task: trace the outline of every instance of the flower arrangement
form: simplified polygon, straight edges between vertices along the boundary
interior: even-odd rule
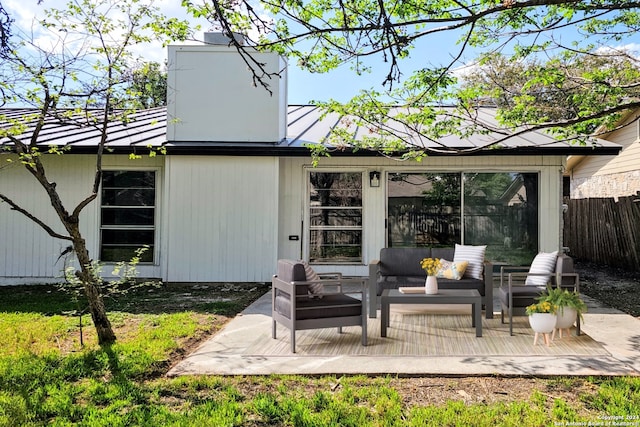
[[[441,265],[440,259],[436,258],[425,258],[423,259],[422,259],[420,264],[422,269],[424,269],[428,277],[429,276],[435,276]]]
[[[555,314],[557,310],[557,306],[548,301],[543,300],[535,304],[530,305],[526,307],[526,314],[531,315],[535,313],[546,313]]]

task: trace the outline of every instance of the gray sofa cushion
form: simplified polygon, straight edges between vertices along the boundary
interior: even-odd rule
[[[431,248],[383,248],[380,252],[380,276],[425,276],[425,272],[421,267],[420,262],[423,258],[432,257]]]
[[[431,257],[442,259],[444,259],[448,261],[453,261],[454,255],[454,248],[431,248]]]

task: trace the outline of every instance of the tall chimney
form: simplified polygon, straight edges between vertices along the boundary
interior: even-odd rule
[[[220,33],[205,33],[205,44],[193,45],[173,45],[168,47],[167,140],[172,141],[199,142],[258,142],[277,143],[286,137],[287,84],[285,60],[274,52],[259,52],[247,45],[243,49],[252,58],[243,58],[228,37]],[[251,63],[263,64],[264,69],[271,77],[263,75],[260,70],[256,70],[258,76],[262,75],[264,80],[269,86],[267,91],[260,83],[254,83],[254,76],[244,59]],[[244,36],[234,35],[238,41],[244,44]]]

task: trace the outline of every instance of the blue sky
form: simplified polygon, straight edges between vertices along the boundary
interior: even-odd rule
[[[388,71],[388,64],[380,62],[372,62],[372,72],[358,76],[346,65],[326,74],[314,74],[303,71],[296,67],[293,60],[288,74],[288,103],[293,104],[305,104],[313,100],[327,100],[331,98],[341,101],[346,101],[363,89],[373,89],[383,90],[382,83]],[[68,0],[47,0],[38,5],[36,0],[1,0],[15,21],[14,25],[30,31],[35,16],[43,16],[42,12],[46,8],[63,8]],[[435,42],[431,41],[431,46],[438,46],[438,49],[417,49],[412,54],[412,58],[404,62],[410,63],[408,67],[423,66],[428,63],[445,61],[449,56],[449,51],[442,46],[445,41],[454,46],[450,35],[446,37],[439,37],[440,41]],[[185,17],[178,0],[158,0],[154,3],[168,16]],[[159,45],[143,48],[139,53],[148,61],[165,62],[167,50]],[[208,22],[199,22],[204,30],[208,29]],[[202,40],[202,31],[196,32],[196,38]]]
[[[327,74],[312,74],[298,69],[293,62],[289,64],[290,68],[288,75],[288,104],[305,104],[313,100],[327,100],[331,98],[341,101],[346,101],[363,89],[383,90],[382,83],[388,71],[388,63],[383,63],[379,57],[376,61],[370,62],[372,72],[359,77],[346,65]],[[412,51],[410,58],[402,62],[403,76],[408,76],[412,70],[429,65],[446,65],[458,51],[455,34],[443,34],[423,38],[416,49]],[[63,8],[67,0],[46,0],[39,6],[36,0],[2,0],[5,7],[16,21],[15,25],[28,30],[31,27],[35,14],[41,14],[42,9],[52,7]],[[158,0],[154,3],[168,16],[185,17],[178,0]],[[148,61],[165,62],[167,51],[158,44],[140,50],[140,54]],[[458,66],[472,63],[474,52],[469,50]],[[634,43],[636,50],[640,45],[640,35],[624,43]],[[201,21],[203,29],[208,29],[209,23]],[[196,33],[196,38],[202,39],[202,31]],[[572,37],[569,33],[565,37]]]

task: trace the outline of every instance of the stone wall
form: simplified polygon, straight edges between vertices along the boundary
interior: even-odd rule
[[[599,175],[586,178],[571,178],[571,199],[621,197],[634,195],[640,191],[640,170],[630,171],[630,172],[606,175]]]

